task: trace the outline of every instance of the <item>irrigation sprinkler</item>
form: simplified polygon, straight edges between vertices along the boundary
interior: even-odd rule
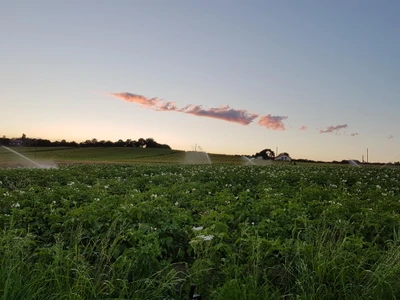
[[[185,157],[184,162],[186,164],[212,164],[211,160],[207,152],[204,151],[200,146],[196,144],[194,149],[196,150],[194,151],[188,151],[185,153]]]

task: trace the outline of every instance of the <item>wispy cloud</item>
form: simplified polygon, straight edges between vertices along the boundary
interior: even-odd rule
[[[197,105],[190,105],[179,111],[181,112],[198,116],[214,118],[237,123],[244,125],[248,125],[255,119],[258,117],[258,114],[250,113],[246,110],[239,110],[231,108],[227,106],[216,108],[211,108],[205,109],[201,106]]]
[[[136,94],[128,93],[108,93],[108,95],[110,95],[128,102],[136,103],[144,107],[151,108],[156,109],[154,110],[169,111],[173,111],[178,110],[174,102],[167,102],[161,99],[157,98],[148,98],[144,96]]]
[[[204,108],[200,105],[190,105],[180,108],[173,102],[167,102],[162,99],[156,98],[148,98],[142,95],[124,92],[125,93],[108,93],[108,95],[130,102],[138,104],[144,107],[153,109],[159,111],[173,111],[203,117],[207,117],[237,123],[243,125],[248,125],[260,116],[258,114],[249,112],[244,109],[235,109],[228,106],[223,106],[215,108]],[[270,114],[260,118],[258,124],[272,130],[285,130],[285,127],[282,121],[288,117],[272,116]]]
[[[307,127],[304,125],[300,127],[299,130],[305,131],[306,129],[307,131]]]
[[[320,133],[334,133],[332,132],[338,133],[338,131],[342,129],[346,129],[348,126],[349,125],[346,124],[342,125],[332,126],[332,125],[327,127],[327,129],[323,130],[321,128]]]
[[[353,133],[349,135],[353,136],[358,136],[360,134],[356,133]]]
[[[262,126],[266,127],[267,129],[278,130],[285,130],[285,126],[283,122],[283,120],[287,119],[287,116],[272,116],[271,114],[267,114],[269,115],[262,116],[258,122],[259,125]]]
[[[390,134],[388,137],[388,139],[393,139],[394,138],[393,135]]]

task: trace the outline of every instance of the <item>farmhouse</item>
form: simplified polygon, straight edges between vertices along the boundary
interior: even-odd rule
[[[284,152],[285,153],[281,153],[275,157],[275,160],[280,161],[291,161],[291,159],[288,153]]]

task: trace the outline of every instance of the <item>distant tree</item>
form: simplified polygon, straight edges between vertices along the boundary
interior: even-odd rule
[[[316,162],[314,160],[306,159],[302,158],[296,159],[297,162],[311,162],[309,163]]]
[[[114,143],[108,140],[107,141],[103,140],[98,141],[96,138],[89,139],[85,141],[78,144],[75,141],[69,142],[64,139],[60,141],[56,141],[52,142],[46,139],[37,139],[27,138],[24,133],[20,139],[12,139],[15,140],[23,140],[22,145],[28,147],[48,147],[52,146],[75,147],[111,147],[115,146],[120,147],[137,147],[162,148],[171,149],[169,145],[165,144],[160,144],[156,142],[153,138],[146,138],[148,139],[141,138],[138,140],[134,140],[128,139],[125,141],[121,139]],[[0,140],[0,144],[6,146],[11,144],[12,140],[7,138],[4,134]]]
[[[140,145],[140,147],[146,147],[146,140],[142,138],[141,137],[138,141]]]
[[[171,149],[171,147],[169,145],[165,144],[158,144],[159,146],[159,148]]]
[[[81,142],[80,144],[81,146],[86,147],[92,146],[92,141],[90,140],[86,140],[85,142]]]
[[[119,147],[124,147],[125,146],[125,142],[121,139],[118,140],[118,141],[114,143],[114,146]]]
[[[146,143],[146,147],[151,148],[157,148],[158,143],[152,138],[147,138],[145,142]]]
[[[153,138],[148,138],[143,142],[142,140],[141,143],[145,143],[147,149],[148,148],[160,148],[171,149],[169,145],[164,144],[160,144],[156,142]]]
[[[48,147],[52,146],[52,144],[50,140],[44,139],[37,139],[36,142],[37,146],[40,147]]]
[[[0,139],[0,145],[7,146],[10,144],[10,139],[5,137],[4,135],[3,138]]]
[[[265,149],[255,154],[253,157],[261,157],[266,160],[273,160],[275,157],[275,152],[270,149]]]

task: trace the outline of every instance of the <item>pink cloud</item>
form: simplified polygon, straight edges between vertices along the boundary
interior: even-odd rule
[[[167,102],[158,98],[148,98],[142,95],[123,92],[125,93],[108,93],[108,95],[121,99],[125,101],[138,104],[143,107],[150,108],[159,111],[173,111],[202,117],[206,117],[237,123],[243,125],[248,125],[260,116],[256,113],[251,113],[243,109],[234,109],[228,106],[222,106],[218,108],[204,108],[200,105],[190,105],[180,108],[176,106],[175,102]],[[270,114],[260,117],[258,124],[272,130],[285,130],[285,126],[283,122],[288,117],[284,116],[273,116]],[[302,126],[300,130],[306,130],[307,126]]]
[[[177,108],[174,102],[165,102],[164,100],[156,98],[148,98],[144,96],[136,94],[128,93],[107,93],[110,95],[123,100],[130,102],[136,103],[144,107],[152,108],[156,110],[167,111],[173,111],[177,110]]]
[[[244,125],[248,125],[255,119],[260,115],[254,113],[250,113],[246,110],[240,110],[231,108],[227,106],[216,108],[204,108],[200,105],[189,105],[183,108],[178,108],[174,102],[165,102],[164,100],[156,98],[148,98],[144,96],[130,93],[108,93],[108,95],[124,100],[129,102],[136,103],[144,107],[151,108],[155,110],[162,111],[174,111],[204,117],[208,117],[236,123]]]
[[[307,127],[304,125],[300,127],[299,130],[305,131],[306,129],[307,131]]]
[[[394,138],[393,135],[389,135],[388,138],[389,139],[393,139]]]
[[[267,114],[269,115],[262,116],[258,122],[259,125],[262,126],[266,127],[267,129],[278,130],[285,130],[285,126],[283,122],[282,121],[288,118],[285,116],[272,116],[271,114]]]
[[[328,128],[324,130],[320,130],[320,133],[329,133],[336,132],[336,134],[339,130],[344,129],[345,129],[349,126],[346,124],[342,125],[332,126],[333,125],[326,127]]]
[[[250,113],[246,110],[239,110],[233,109],[228,106],[217,108],[213,108],[205,109],[198,105],[190,105],[181,110],[181,112],[198,116],[214,118],[237,123],[244,125],[250,124],[254,119],[258,117],[258,114]]]
[[[356,136],[360,134],[357,133],[356,133],[349,134],[352,136]]]

